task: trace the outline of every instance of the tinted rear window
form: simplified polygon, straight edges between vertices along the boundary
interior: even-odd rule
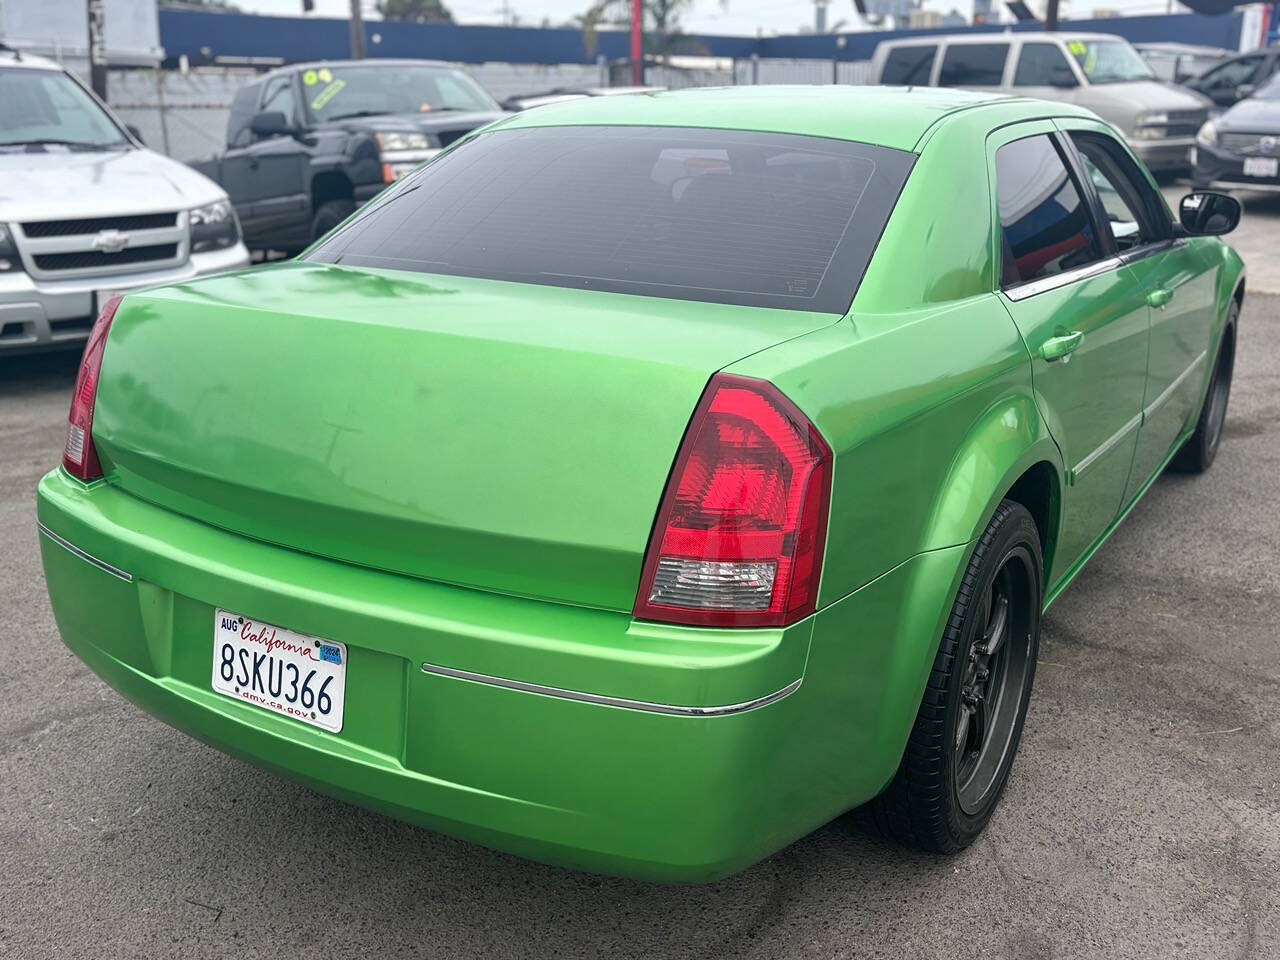
[[[469,276],[697,300],[843,313],[847,308],[912,163],[912,153],[833,139],[725,130],[639,127],[549,127],[490,132],[464,143],[404,179],[308,255],[311,261]]]
[[[887,85],[928,85],[936,51],[936,46],[906,46],[892,49],[887,57],[880,82]]]
[[[947,48],[939,75],[938,86],[1000,86],[1009,49],[1008,44],[975,44],[951,44]]]

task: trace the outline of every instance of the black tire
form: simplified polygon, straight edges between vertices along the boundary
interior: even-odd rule
[[[1215,460],[1221,440],[1229,398],[1234,362],[1236,325],[1239,317],[1239,303],[1232,298],[1215,358],[1213,377],[1206,392],[1194,432],[1176,454],[1170,465],[1176,472],[1198,474],[1207,471]]]
[[[864,820],[882,834],[901,843],[935,853],[955,853],[970,845],[987,825],[1006,785],[1021,734],[1034,679],[1043,595],[1043,563],[1039,536],[1032,516],[1020,503],[1002,500],[974,550],[955,599],[899,770],[886,790],[862,810]],[[1002,625],[1004,639],[990,656],[979,656]],[[987,717],[984,731],[978,714]]]
[[[319,206],[316,210],[313,218],[312,231],[312,238],[314,242],[326,234],[353,213],[355,209],[354,201],[348,199],[329,201]]]

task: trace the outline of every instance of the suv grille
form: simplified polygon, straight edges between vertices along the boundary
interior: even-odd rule
[[[32,257],[38,269],[45,271],[84,269],[96,267],[125,265],[151,261],[170,260],[177,256],[177,243],[127,248],[117,253],[108,253],[97,251],[80,251],[67,253],[39,254]]]
[[[1236,133],[1222,133],[1220,137],[1219,144],[1222,149],[1231,153],[1267,156],[1275,156],[1280,155],[1280,134]],[[1263,139],[1266,139],[1268,148],[1264,149]]]
[[[69,236],[84,234],[95,234],[102,230],[115,229],[123,231],[169,228],[175,227],[177,213],[154,214],[70,220],[27,222],[21,225],[26,238],[37,238]]]

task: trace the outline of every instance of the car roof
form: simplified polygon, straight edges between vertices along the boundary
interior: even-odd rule
[[[293,63],[273,69],[255,80],[259,82],[283,74],[322,68],[387,67],[422,66],[456,69],[455,65],[441,60],[406,58],[374,58],[359,60],[347,59],[314,61]]]
[[[55,61],[28,53],[11,49],[0,49],[0,67],[12,67],[41,70],[62,71],[63,67]]]
[[[960,34],[935,34],[917,38],[882,40],[878,47],[933,45],[943,41],[949,44],[972,44],[1005,42],[1016,39],[1028,42],[1041,41],[1045,39],[1081,40],[1086,41],[1125,41],[1123,37],[1111,34],[1064,31],[1050,32],[1045,31],[1027,32],[1006,31],[999,32],[970,33]]]
[[[516,129],[533,127],[600,125],[679,126],[785,133],[856,141],[911,151],[931,127],[948,116],[980,109],[992,112],[992,125],[1032,116],[1093,115],[1070,104],[1045,102],[995,93],[968,91],[955,88],[830,85],[748,85],[720,88],[699,88],[615,97],[592,97],[550,104],[503,119],[490,129]]]

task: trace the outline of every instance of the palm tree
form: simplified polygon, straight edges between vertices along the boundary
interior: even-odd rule
[[[681,30],[680,22],[684,14],[694,7],[694,0],[643,0],[643,15],[646,29],[645,48],[647,52],[663,58],[690,46],[689,39]],[[589,53],[595,50],[597,41],[596,34],[599,24],[624,25],[631,23],[632,11],[632,0],[596,0],[581,16],[585,46]],[[727,6],[727,0],[721,0],[722,6]]]

